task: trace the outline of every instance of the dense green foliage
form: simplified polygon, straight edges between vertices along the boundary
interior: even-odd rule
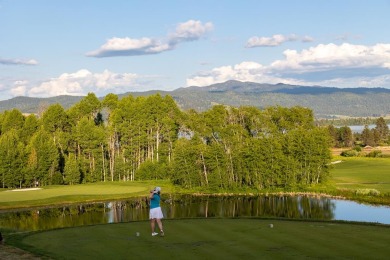
[[[19,110],[6,111],[0,115],[0,174],[2,187],[7,188],[41,186],[55,184],[71,184],[107,181],[123,181],[169,179],[174,183],[188,188],[205,187],[209,189],[227,189],[247,187],[258,189],[294,187],[300,185],[318,184],[327,178],[330,155],[329,148],[330,140],[327,128],[316,128],[312,111],[302,107],[270,107],[262,110],[252,107],[242,107],[238,108],[217,105],[206,111],[202,112],[180,110],[172,97],[157,94],[147,97],[138,97],[128,96],[121,99],[110,93],[101,102],[92,92],[66,111],[60,104],[51,105],[38,116],[31,115],[24,117]]]

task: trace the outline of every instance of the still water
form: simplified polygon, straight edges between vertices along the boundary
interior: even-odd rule
[[[350,201],[325,198],[317,198],[302,196],[257,196],[253,197],[243,196],[178,196],[166,195],[161,204],[165,218],[176,219],[180,218],[237,217],[272,217],[292,219],[340,220],[370,222],[390,224],[390,207],[382,206],[371,206]],[[42,208],[30,210],[23,210],[4,212],[0,212],[0,227],[26,231],[45,230],[57,228],[109,223],[147,220],[149,212],[147,197],[123,201],[116,201],[48,208]]]
[[[352,125],[350,126],[349,127],[353,133],[362,133],[363,129],[364,131],[365,125]],[[374,124],[370,125],[368,125],[368,128],[371,129],[375,128],[377,126]],[[390,128],[390,124],[388,124],[389,129]]]

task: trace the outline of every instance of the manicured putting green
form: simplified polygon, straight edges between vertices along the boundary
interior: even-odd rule
[[[365,225],[334,222],[314,222],[253,219],[183,219],[179,220],[164,220],[165,237],[152,237],[148,221],[88,226],[47,231],[28,235],[21,241],[26,249],[56,259],[295,259],[316,258],[333,259],[337,258],[354,259],[386,259],[390,254],[390,226],[383,226]]]

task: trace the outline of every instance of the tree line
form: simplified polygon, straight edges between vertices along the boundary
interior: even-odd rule
[[[171,96],[162,96],[158,94],[146,97],[134,97],[130,95],[120,99],[115,94],[108,94],[101,101],[93,93],[89,93],[85,98],[66,110],[59,104],[51,105],[38,114],[23,115],[17,108],[0,114],[0,179],[2,188],[18,188],[60,184],[69,185],[94,182],[170,179],[173,183],[188,188],[226,189],[250,187],[255,189],[292,187],[319,183],[327,179],[329,172],[330,153],[329,148],[331,140],[327,127],[315,127],[313,113],[310,109],[297,106],[289,108],[277,106],[261,110],[254,107],[233,107],[217,105],[202,113],[194,110],[182,111]]]
[[[348,126],[357,125],[375,125],[380,117],[350,117],[346,118],[342,118],[322,119],[316,119],[315,121],[316,125],[321,126],[327,126],[332,125],[336,127]],[[384,121],[386,124],[390,124],[390,118],[384,118],[382,117]]]
[[[332,146],[341,148],[342,147],[351,147],[356,146],[360,147],[369,146],[381,146],[390,144],[390,132],[387,123],[383,117],[380,117],[374,121],[375,127],[370,129],[367,124],[364,124],[364,130],[360,133],[353,133],[350,127],[346,126],[336,127],[333,125],[328,125],[328,129],[331,137],[332,137]]]

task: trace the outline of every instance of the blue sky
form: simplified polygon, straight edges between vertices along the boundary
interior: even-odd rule
[[[17,96],[45,97],[61,95],[84,95],[93,91],[98,97],[111,93],[124,93],[129,91],[168,90],[191,86],[204,86],[229,80],[235,80],[274,84],[279,83],[336,87],[390,87],[390,34],[387,28],[390,24],[390,0],[284,0],[236,0],[156,1],[148,0],[107,1],[91,0],[0,0],[0,101]]]

